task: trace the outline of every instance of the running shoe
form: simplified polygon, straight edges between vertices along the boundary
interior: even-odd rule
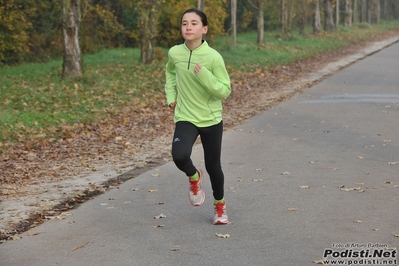
[[[229,222],[229,220],[226,211],[226,203],[224,200],[223,202],[217,203],[214,204],[215,215],[214,216],[213,220],[213,224],[218,225],[224,224],[228,224]]]
[[[192,205],[195,206],[201,206],[204,202],[205,198],[205,194],[201,187],[202,179],[202,174],[201,170],[197,169],[198,175],[199,175],[199,179],[196,181],[194,181],[189,178],[190,185],[189,192],[189,199]]]

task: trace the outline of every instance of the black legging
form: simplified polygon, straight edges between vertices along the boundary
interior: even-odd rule
[[[175,129],[172,146],[172,156],[176,166],[188,176],[193,176],[196,172],[196,168],[193,164],[191,157],[192,148],[198,136],[200,136],[204,152],[205,165],[207,173],[209,174],[212,187],[214,199],[219,200],[223,199],[224,195],[224,175],[221,166],[221,152],[223,128],[223,122],[213,126],[201,128],[197,127],[189,122],[177,122]]]

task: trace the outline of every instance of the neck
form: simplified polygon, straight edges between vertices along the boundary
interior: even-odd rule
[[[200,46],[203,42],[203,40],[201,39],[199,40],[191,41],[187,42],[186,40],[186,46],[191,50],[193,50]]]

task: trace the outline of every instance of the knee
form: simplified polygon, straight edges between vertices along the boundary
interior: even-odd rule
[[[190,160],[190,154],[182,152],[174,151],[172,151],[172,155],[173,161],[174,161],[176,165],[183,165],[188,161]]]

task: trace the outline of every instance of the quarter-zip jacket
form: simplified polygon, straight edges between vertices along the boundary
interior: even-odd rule
[[[231,91],[230,79],[226,69],[224,61],[222,57],[217,51],[210,47],[205,40],[201,45],[194,50],[190,50],[184,43],[171,48],[168,53],[168,61],[166,67],[166,79],[165,90],[167,103],[168,105],[176,101],[174,117],[174,122],[183,121],[188,121],[199,127],[206,127],[218,124],[222,119],[222,101],[230,95]],[[194,74],[194,69],[197,64],[201,64],[203,68],[196,74]]]

